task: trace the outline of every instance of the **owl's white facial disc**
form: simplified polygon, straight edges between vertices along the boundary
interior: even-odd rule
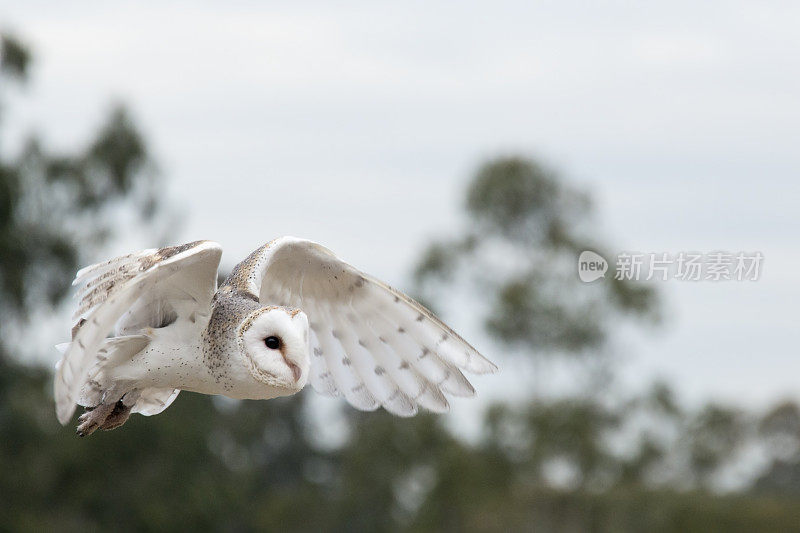
[[[242,354],[249,363],[251,373],[256,379],[274,387],[284,390],[288,394],[298,391],[304,387],[308,379],[310,363],[309,354],[309,328],[307,316],[300,310],[282,307],[265,307],[252,312],[243,322],[238,331],[239,345]]]

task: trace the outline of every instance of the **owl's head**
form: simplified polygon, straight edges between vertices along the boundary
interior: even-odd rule
[[[307,316],[301,310],[284,307],[273,306],[260,308],[250,313],[238,328],[238,338],[239,348],[249,365],[250,371],[255,379],[278,389],[280,393],[291,394],[298,391],[304,387],[308,379],[310,363],[309,354],[309,326]]]

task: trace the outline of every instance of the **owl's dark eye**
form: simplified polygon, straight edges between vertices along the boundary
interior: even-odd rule
[[[267,348],[272,349],[274,350],[279,348],[281,344],[281,342],[279,338],[274,336],[271,336],[266,338],[264,342],[267,347]]]

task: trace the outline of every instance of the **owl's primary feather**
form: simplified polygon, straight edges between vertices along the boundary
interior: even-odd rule
[[[78,431],[83,433],[120,426],[130,411],[150,415],[162,412],[182,389],[241,398],[268,398],[297,392],[308,380],[319,393],[343,397],[362,411],[383,408],[400,416],[413,416],[420,406],[439,413],[450,408],[444,393],[469,397],[475,392],[461,370],[479,374],[496,371],[496,367],[422,305],[399,291],[345,263],[321,245],[293,237],[281,237],[261,247],[236,266],[228,279],[216,291],[216,273],[221,253],[219,245],[206,241],[130,254],[80,270],[75,281],[80,287],[79,321],[56,369],[55,394],[58,418],[64,424],[71,418],[76,402],[88,407]]]

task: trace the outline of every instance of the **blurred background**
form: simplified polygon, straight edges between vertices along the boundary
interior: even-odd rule
[[[800,531],[800,361],[796,349],[800,213],[798,209],[800,7],[786,2],[553,3],[547,2],[437,3],[210,2],[0,2],[0,527],[4,530],[292,530],[369,531]],[[54,348],[70,334],[71,279],[79,266],[141,248],[208,238],[224,245],[224,272],[264,242],[286,233],[319,241],[356,266],[422,299],[501,368],[501,373],[473,379],[478,397],[453,401],[450,415],[398,419],[383,412],[362,413],[310,391],[286,400],[239,402],[185,393],[159,417],[133,417],[123,428],[82,439],[56,422],[51,389]],[[699,282],[602,280],[586,285],[577,278],[577,256],[586,248],[602,253],[761,252],[765,257],[758,281]]]

